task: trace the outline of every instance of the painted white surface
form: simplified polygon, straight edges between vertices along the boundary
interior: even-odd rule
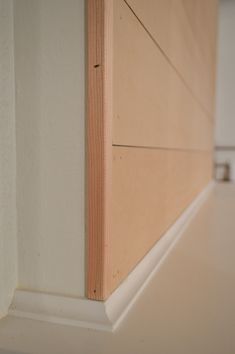
[[[16,115],[17,142],[17,194],[19,261],[19,288],[49,292],[72,296],[84,296],[84,170],[84,154],[84,77],[85,73],[84,62],[84,0],[14,0],[15,22]]]
[[[16,189],[15,185],[16,173],[15,146],[15,126],[14,103],[14,65],[13,22],[13,4],[11,0],[0,0],[0,317],[6,315],[9,306],[12,300],[13,292],[17,284],[17,252],[16,229]]]
[[[118,329],[113,333],[60,325],[9,316],[0,322],[0,348],[14,352],[40,354],[156,354],[235,354],[235,344],[234,328],[235,320],[235,259],[234,255],[235,245],[235,222],[234,218],[235,202],[235,184],[219,184],[191,222],[169,255],[142,294]]]
[[[232,0],[228,0],[224,1],[220,1],[219,12],[219,25],[218,48],[218,63],[217,86],[217,98],[216,121],[216,146],[235,146],[235,97],[234,99],[235,91],[235,69],[234,65],[235,61],[235,43],[234,39],[235,29],[235,2]],[[216,153],[216,158],[217,162],[228,162],[235,163],[235,151],[231,152],[220,152]]]
[[[191,204],[170,228],[151,250],[135,268],[124,281],[105,302],[93,301],[83,298],[73,298],[51,295],[44,293],[17,290],[11,307],[9,313],[14,316],[74,326],[110,331],[117,329],[139,297],[145,289],[160,267],[188,226],[191,221],[210,194],[214,186],[214,182],[211,182],[208,186]]]

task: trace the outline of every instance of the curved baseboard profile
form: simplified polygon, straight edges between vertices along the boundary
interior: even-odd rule
[[[9,310],[9,314],[14,316],[50,322],[108,331],[114,331],[124,318],[133,304],[140,295],[160,266],[184,231],[203,203],[207,198],[214,186],[214,182],[211,182],[199,195],[182,214],[177,220],[129,275],[125,280],[112,294],[105,302],[89,300],[85,298],[73,298],[38,292],[34,292],[23,290],[16,290],[12,304]]]

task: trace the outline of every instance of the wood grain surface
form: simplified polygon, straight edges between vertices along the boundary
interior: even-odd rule
[[[114,22],[114,65],[113,69],[114,79],[114,88],[113,143],[117,145],[149,146],[169,148],[203,150],[212,149],[212,121],[197,102],[160,50],[124,2],[116,1],[114,8],[115,13]]]
[[[109,291],[107,272],[109,268],[108,261],[109,255],[108,244],[109,246],[110,223],[111,216],[110,212],[111,194],[112,142],[111,130],[112,118],[112,43],[113,39],[112,28],[112,0],[87,0],[87,11],[88,17],[87,21],[88,33],[88,56],[87,75],[88,79],[87,96],[87,197],[86,213],[87,217],[87,296],[92,299],[100,300],[104,299]]]
[[[105,300],[121,283],[129,273],[148,252],[212,178],[213,146],[215,68],[217,0],[88,0],[87,5],[88,29],[87,100],[87,275],[87,297],[96,300]]]
[[[115,147],[113,151],[113,187],[112,210],[112,231],[110,239],[110,249],[111,253],[110,264],[111,289],[115,289],[134,267],[138,263],[196,196],[208,183],[212,177],[212,153],[169,150]]]
[[[183,0],[148,0],[147,2],[140,0],[126,0],[126,2],[160,47],[177,71],[179,75],[183,78],[189,89],[209,115],[213,114],[213,107],[212,100],[213,96],[212,89],[214,84],[215,66],[215,54],[213,50],[209,61],[206,61],[201,52],[201,47],[213,48],[214,44],[216,31],[215,26],[216,22],[215,17],[217,6],[217,0],[211,0],[207,1],[199,0],[186,0],[182,3]],[[199,31],[193,32],[194,29],[200,26],[204,36],[197,37]]]

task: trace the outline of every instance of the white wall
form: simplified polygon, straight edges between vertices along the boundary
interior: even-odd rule
[[[217,89],[217,103],[216,126],[216,146],[235,146],[235,42],[234,38],[235,32],[235,1],[231,0],[220,0],[219,17],[219,30],[218,53],[218,66]],[[226,161],[230,162],[235,161],[235,151],[233,152],[217,152],[216,155],[217,161],[223,162]]]
[[[16,219],[16,206],[15,202],[16,198],[15,177],[16,177],[15,144],[15,128],[14,105],[14,72],[13,29],[13,4],[11,0],[0,0],[0,317],[6,315],[8,307],[11,303],[13,292],[17,284],[17,262]]]
[[[19,287],[29,289],[73,296],[84,296],[84,159],[84,11],[84,0],[15,0],[15,43],[16,99],[17,157],[17,194],[19,261]]]

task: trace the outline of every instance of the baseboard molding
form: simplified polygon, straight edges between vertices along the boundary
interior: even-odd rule
[[[201,206],[207,198],[214,186],[214,182],[211,182],[190,205],[143,259],[135,268],[121,285],[113,293],[105,302],[94,301],[83,298],[73,298],[44,293],[21,290],[16,290],[14,296],[12,304],[9,310],[10,315],[60,324],[110,331],[115,330],[124,318],[133,304],[147,285],[184,231]]]

